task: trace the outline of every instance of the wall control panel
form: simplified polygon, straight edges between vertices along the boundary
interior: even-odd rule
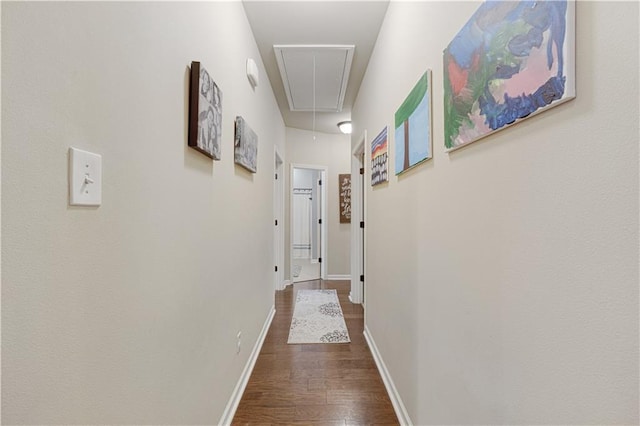
[[[71,147],[69,150],[69,204],[75,206],[100,206],[102,201],[102,159],[101,155],[85,151]]]

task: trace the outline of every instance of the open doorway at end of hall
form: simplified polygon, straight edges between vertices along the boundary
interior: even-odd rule
[[[310,166],[304,166],[292,165],[291,192],[291,282],[297,282],[320,279],[322,278],[322,260],[323,228],[322,224],[323,208],[323,192],[322,181],[324,177],[324,170]]]

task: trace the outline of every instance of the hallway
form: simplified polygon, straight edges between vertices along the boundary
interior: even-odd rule
[[[325,281],[317,280],[294,284],[277,293],[275,299],[276,313],[234,419],[233,425],[274,424],[314,424],[323,425],[398,424],[393,408],[363,335],[364,314],[362,306],[351,304],[348,299],[349,281]],[[349,344],[330,344],[288,345],[287,340],[297,289],[337,289],[351,341]]]
[[[235,424],[578,425],[640,425],[640,135],[640,1],[358,1],[242,0],[183,2],[86,2],[0,1],[2,131],[0,139],[1,396],[0,425],[225,425]],[[352,344],[286,344],[297,289],[337,288]],[[324,203],[321,213],[309,207],[309,238],[295,239],[293,189]],[[321,280],[293,267],[301,257],[321,260]],[[296,186],[293,174],[297,169],[323,172]],[[337,124],[351,120],[352,134],[343,134]],[[247,167],[246,143],[251,144],[251,167]],[[219,143],[219,159],[206,149]],[[351,194],[346,188],[344,175],[351,175]],[[75,205],[76,197],[88,198],[85,206]]]

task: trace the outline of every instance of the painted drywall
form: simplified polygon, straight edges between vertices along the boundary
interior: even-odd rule
[[[290,170],[292,164],[322,166],[328,167],[326,181],[322,183],[327,185],[327,264],[326,268],[327,275],[350,275],[350,224],[340,224],[339,219],[338,174],[350,172],[350,137],[346,135],[330,134],[315,132],[286,127],[286,150],[287,154],[285,170]],[[290,230],[287,225],[285,233],[285,276],[288,280],[290,276]],[[288,190],[285,205],[286,223],[289,223],[290,207],[290,196]],[[290,188],[289,181],[289,172],[287,176],[286,188]]]
[[[0,180],[0,246],[2,239],[2,192],[1,177]],[[2,176],[2,131],[2,121],[0,118],[0,176]],[[0,248],[0,296],[2,292],[2,251]],[[1,345],[1,326],[2,322],[1,315],[2,308],[1,307],[1,295],[0,298],[0,347]],[[0,83],[0,111],[2,110],[1,81]],[[0,27],[0,52],[1,54],[2,36],[2,32]],[[0,20],[2,15],[2,2],[0,2]],[[2,61],[0,56],[0,77],[1,75]],[[0,367],[2,364],[2,360],[1,349],[0,352]],[[0,403],[0,424],[1,422],[1,401]],[[0,379],[0,389],[1,387],[1,377]]]
[[[294,188],[313,189],[314,181],[316,178],[317,171],[310,169],[303,169],[297,168],[293,170],[293,184]]]
[[[391,2],[353,111],[355,145],[365,129],[373,136],[384,126],[393,124],[394,112],[426,68],[433,69],[433,114],[434,158],[400,177],[391,176],[389,185],[367,190],[366,322],[414,424],[638,424],[638,192],[638,2],[577,2],[577,98],[449,155],[443,148],[443,90],[442,51],[478,6],[478,2]],[[390,137],[390,164],[394,164],[394,135]]]
[[[217,424],[273,304],[272,277],[274,144],[284,153],[285,128],[267,78],[253,91],[245,75],[246,58],[252,57],[266,75],[241,2],[151,3],[16,2],[2,4],[2,362],[2,422],[6,424]],[[216,162],[186,146],[190,61],[201,60],[223,92],[222,160]],[[67,151],[70,145],[103,155],[103,204],[96,209],[67,206]],[[259,137],[256,175],[233,165],[233,123],[236,115],[242,115]],[[242,330],[242,349],[236,356],[236,333]]]

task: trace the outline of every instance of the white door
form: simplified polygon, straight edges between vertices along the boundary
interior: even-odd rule
[[[282,290],[284,287],[284,177],[282,173],[283,165],[283,161],[278,151],[277,146],[274,146],[274,191],[273,195],[274,217],[274,286],[275,290]]]
[[[360,140],[352,152],[351,166],[352,188],[352,206],[351,229],[351,291],[349,296],[351,303],[364,304],[364,285],[366,280],[365,271],[365,244],[364,240],[365,236],[365,229],[360,226],[365,220],[365,195],[367,187],[365,183],[365,158],[366,130]]]

